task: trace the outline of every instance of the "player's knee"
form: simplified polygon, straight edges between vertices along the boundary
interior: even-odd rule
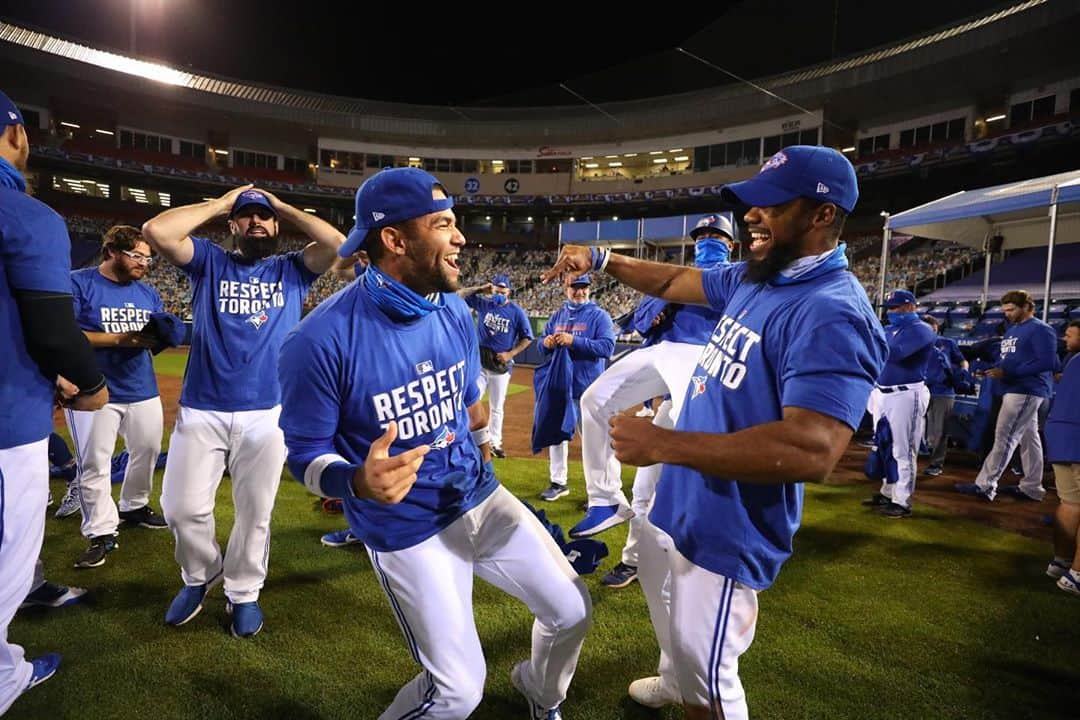
[[[560,625],[565,628],[585,632],[592,624],[592,601],[587,587],[580,577],[574,581],[575,593],[568,595],[574,600],[565,604],[559,618]]]
[[[448,716],[464,718],[470,716],[479,705],[483,696],[484,687],[486,679],[486,668],[481,667],[455,677],[452,686],[441,688],[440,693],[447,706]]]
[[[581,407],[583,414],[592,415],[597,415],[604,412],[604,401],[600,394],[597,384],[594,383],[587,388],[581,397]]]

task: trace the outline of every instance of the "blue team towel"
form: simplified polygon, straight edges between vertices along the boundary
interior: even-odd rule
[[[150,351],[155,355],[167,348],[184,344],[187,334],[187,329],[184,322],[178,317],[168,312],[151,313],[148,324],[143,328],[143,332],[147,332],[156,336],[157,341]]]
[[[880,481],[884,479],[887,484],[895,484],[898,480],[898,471],[892,449],[893,441],[891,429],[887,419],[883,416],[878,422],[873,439],[875,446],[872,452],[867,456],[864,466],[864,474],[871,480]]]
[[[129,459],[128,451],[124,450],[112,457],[111,464],[111,480],[112,484],[118,484],[123,482],[124,476]],[[167,458],[167,452],[161,452],[159,455],[155,465],[156,469],[164,469]]]
[[[534,422],[532,432],[532,450],[534,454],[538,453],[544,448],[559,444],[573,437],[577,420],[577,407],[572,397],[573,377],[573,365],[568,348],[559,347],[553,352],[548,363],[536,369],[533,382],[535,395]]]

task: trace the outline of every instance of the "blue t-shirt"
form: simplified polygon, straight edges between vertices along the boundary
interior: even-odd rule
[[[152,313],[164,311],[162,300],[155,289],[141,282],[117,283],[103,276],[97,267],[78,270],[70,274],[75,316],[80,329],[93,332],[116,333],[139,332],[145,327]],[[128,348],[97,348],[95,352],[99,366],[106,379],[110,403],[131,403],[146,400],[158,396],[158,389],[150,352],[146,349]]]
[[[566,332],[575,337],[570,347],[570,356],[573,362],[573,398],[580,398],[589,385],[603,372],[614,350],[615,341],[614,324],[609,314],[592,301],[576,306],[567,302],[550,318],[544,329],[543,336]],[[537,343],[543,356],[551,355],[552,350],[545,348],[541,339]]]
[[[338,454],[349,464],[359,465],[365,462],[371,443],[383,434],[390,420],[398,422],[398,435],[390,449],[391,457],[425,443],[432,446],[418,471],[418,479],[400,504],[388,505],[344,495],[344,509],[353,533],[375,550],[392,551],[410,547],[432,536],[485,499],[499,485],[490,470],[486,470],[469,430],[468,407],[479,401],[478,379],[480,368],[477,339],[470,311],[462,299],[446,293],[445,306],[414,322],[394,322],[377,307],[362,282],[353,283],[314,309],[284,341],[279,371],[283,390],[281,424],[289,450],[290,470],[303,481],[306,464],[319,455]]]
[[[47,379],[27,352],[21,320],[14,295],[14,290],[43,291],[69,295],[71,291],[70,268],[70,241],[65,223],[57,213],[41,202],[15,189],[0,186],[0,335],[6,347],[0,354],[0,450],[39,441],[48,437],[53,428],[52,413],[55,379]]]
[[[926,382],[932,397],[955,397],[955,391],[951,376],[956,374],[962,367],[965,360],[955,340],[949,337],[937,336],[934,341],[934,346],[937,351],[930,354],[926,370]]]
[[[508,301],[499,305],[491,299],[475,294],[465,299],[468,306],[477,312],[477,331],[480,346],[489,348],[495,352],[508,352],[523,338],[533,339],[533,333],[528,318],[522,308],[515,303]]]
[[[285,336],[300,320],[304,297],[318,276],[305,267],[301,250],[249,262],[207,240],[193,237],[194,253],[191,262],[182,267],[191,280],[193,322],[191,346],[180,401],[182,406],[205,410],[232,412],[271,408],[281,403],[277,367],[281,343]]]
[[[1044,431],[1047,448],[1047,460],[1052,463],[1080,463],[1080,358],[1080,353],[1066,360],[1062,373],[1062,378],[1056,385],[1053,401]]]
[[[930,326],[916,318],[887,325],[884,330],[889,347],[889,354],[885,367],[876,383],[881,386],[891,386],[921,382],[926,379],[927,365],[934,350],[934,341],[936,336]]]
[[[1021,323],[1009,325],[1001,344],[998,366],[1004,374],[1001,380],[1001,394],[1011,393],[1033,395],[1046,398],[1052,395],[1052,375],[1057,365],[1057,339],[1054,330],[1047,324],[1033,317]]]
[[[783,407],[802,407],[833,417],[857,429],[874,382],[885,363],[888,347],[881,327],[857,278],[839,267],[814,270],[786,284],[754,283],[743,279],[743,263],[714,267],[702,275],[708,302],[724,313],[703,351],[688,388],[676,429],[680,431],[730,433],[782,419]],[[760,590],[770,587],[792,550],[792,539],[800,523],[803,500],[802,483],[760,484],[739,482],[737,478],[707,476],[681,465],[664,465],[649,520],[671,536],[677,549],[696,565]]]

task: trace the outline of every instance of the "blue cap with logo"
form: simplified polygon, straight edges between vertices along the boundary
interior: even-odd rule
[[[917,302],[914,294],[904,289],[895,289],[887,296],[884,302],[884,306],[888,308],[898,307],[903,305]]]
[[[832,203],[850,213],[858,201],[858,191],[856,173],[850,162],[838,151],[828,147],[796,145],[782,149],[767,161],[756,176],[748,180],[725,185],[721,192],[721,198],[730,203],[758,207],[773,207],[800,197]]]
[[[0,92],[0,122],[4,128],[10,125],[26,125],[20,110],[10,98],[2,92]]]
[[[509,275],[501,274],[496,274],[492,280],[492,284],[497,287],[509,289],[511,287]]]
[[[446,198],[433,198],[433,188],[443,189],[442,184],[431,174],[418,168],[387,168],[367,179],[357,190],[355,201],[355,224],[338,253],[344,258],[361,249],[368,232],[372,230],[452,208],[454,204],[448,193]]]
[[[588,273],[586,273],[575,279],[571,281],[570,286],[587,286],[591,285],[591,279]]]
[[[737,239],[737,231],[730,217],[730,213],[717,213],[704,216],[700,218],[696,225],[689,233],[691,239],[696,240],[699,236],[707,231],[719,232],[726,236],[733,241]]]
[[[251,189],[240,194],[235,201],[229,216],[231,218],[235,217],[242,209],[251,206],[260,206],[266,208],[275,218],[277,214],[270,201],[265,194],[257,190]]]

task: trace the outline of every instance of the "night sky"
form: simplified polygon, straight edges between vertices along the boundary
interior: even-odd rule
[[[578,95],[594,103],[666,94],[733,82],[729,77],[674,50],[679,46],[743,77],[759,78],[849,54],[929,30],[996,6],[984,0],[906,0],[901,3],[865,2],[861,0],[767,0],[686,5],[685,11],[653,2],[654,14],[620,12],[621,4],[551,3],[487,5],[447,4],[442,15],[422,15],[417,3],[355,3],[350,13],[362,19],[346,22],[346,2],[215,0],[0,0],[0,18],[103,48],[130,53],[132,7],[136,18],[136,55],[175,66],[257,82],[361,98],[440,105],[530,105],[577,104],[583,101],[558,85],[565,84]]]

